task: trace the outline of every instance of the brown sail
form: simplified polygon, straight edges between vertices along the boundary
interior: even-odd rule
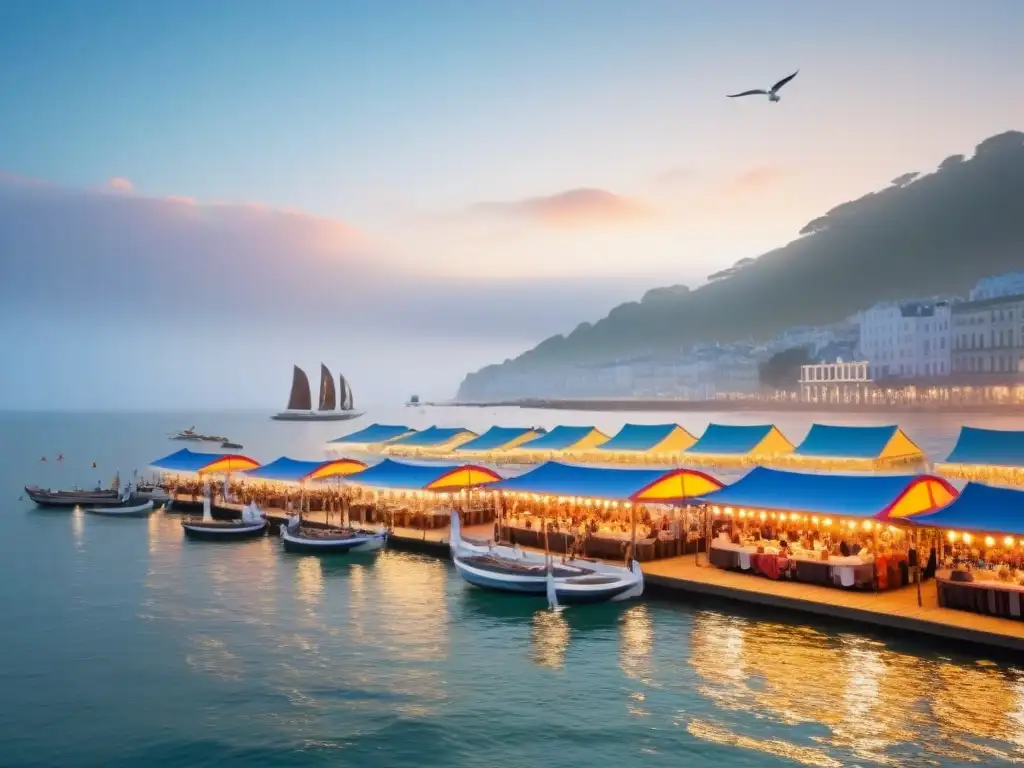
[[[340,400],[339,409],[345,411],[350,411],[354,408],[352,391],[347,381],[343,375],[339,375],[340,395]]]
[[[325,365],[321,363],[321,377],[319,403],[318,409],[322,411],[329,410],[334,410],[336,406],[336,392],[333,378],[331,373]]]
[[[312,409],[311,400],[311,392],[308,378],[305,372],[297,366],[294,366],[293,375],[293,381],[287,407],[288,410],[303,410],[308,411]]]

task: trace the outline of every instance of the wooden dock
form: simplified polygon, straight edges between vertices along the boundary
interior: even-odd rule
[[[877,593],[854,591],[789,581],[775,581],[755,575],[728,571],[707,565],[702,555],[700,566],[692,555],[647,562],[643,566],[647,593],[665,597],[704,596],[846,621],[891,631],[908,632],[956,642],[1024,652],[1024,622],[940,607],[937,602],[936,584],[933,580],[922,584],[922,606],[918,607],[916,587],[911,586]],[[448,528],[425,530],[396,528],[388,543],[393,549],[449,559]],[[493,525],[487,524],[464,528],[466,538],[486,540],[493,536]],[[322,522],[323,513],[313,513],[308,519],[312,522]]]

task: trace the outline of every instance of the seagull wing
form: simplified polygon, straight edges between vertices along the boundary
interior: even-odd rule
[[[790,75],[777,82],[771,89],[772,92],[776,92],[798,75],[799,70],[798,70]]]
[[[751,95],[767,95],[768,91],[757,89],[734,94],[727,95],[728,98],[733,98]]]

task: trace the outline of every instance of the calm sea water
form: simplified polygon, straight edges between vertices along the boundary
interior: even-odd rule
[[[169,432],[192,425],[237,439],[257,459],[323,457],[325,440],[363,424],[281,424],[255,414],[0,414],[0,512],[0,765],[9,766],[391,766],[583,765],[664,766],[699,760],[710,766],[999,765],[1024,762],[1024,666],[929,644],[717,604],[640,603],[573,608],[556,616],[537,603],[471,591],[445,562],[392,552],[366,561],[284,556],[272,539],[230,545],[184,542],[177,519],[157,514],[147,520],[114,520],[67,512],[36,510],[19,498],[21,486],[32,481],[51,486],[106,481],[182,446],[166,439]],[[590,423],[613,430],[625,420],[670,421],[676,414],[584,414],[488,409],[404,410],[371,414],[380,421],[454,425]],[[959,421],[916,417],[903,420],[908,432],[937,456],[949,448]],[[802,437],[811,418],[791,415],[776,421],[793,439]],[[685,425],[698,433],[709,420],[741,421],[724,414],[682,414]],[[972,419],[972,423],[1024,428],[1019,422]],[[766,417],[743,414],[745,423]]]

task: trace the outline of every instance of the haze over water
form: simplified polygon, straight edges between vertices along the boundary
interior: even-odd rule
[[[0,766],[148,766],[262,765],[429,766],[532,765],[577,767],[598,760],[608,765],[659,766],[699,760],[710,766],[1000,765],[1024,762],[1024,666],[957,648],[713,602],[677,603],[654,601],[575,608],[553,615],[539,603],[472,591],[440,560],[389,552],[375,559],[330,560],[282,555],[274,538],[225,546],[183,541],[177,517],[157,514],[147,520],[105,519],[74,512],[36,510],[18,498],[23,484],[66,485],[107,480],[181,447],[215,449],[169,441],[166,434],[191,425],[238,440],[253,458],[321,458],[326,440],[375,421],[428,425],[594,424],[612,432],[627,421],[679,421],[698,434],[708,422],[743,423],[775,421],[794,442],[802,438],[813,415],[578,413],[511,409],[408,409],[374,412],[354,423],[302,425],[270,422],[265,414],[0,414],[0,506],[7,534],[0,541],[0,692]],[[944,457],[961,423],[959,418],[912,415],[897,420],[934,457]],[[970,424],[1024,429],[1024,420],[969,417]],[[850,416],[818,418],[848,424]]]

